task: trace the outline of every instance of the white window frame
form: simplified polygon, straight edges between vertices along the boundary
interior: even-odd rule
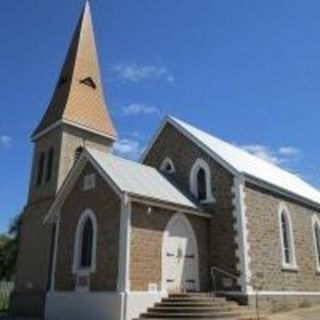
[[[201,203],[210,203],[215,201],[215,199],[212,193],[212,180],[210,167],[206,161],[200,158],[198,158],[195,162],[190,172],[190,190],[192,194],[196,197],[198,197],[198,186],[197,175],[200,169],[203,169],[205,173],[206,181],[206,194],[207,198],[202,200],[201,199]]]
[[[85,191],[89,191],[94,189],[96,185],[96,177],[95,173],[93,173],[84,176],[83,189]]]
[[[278,208],[278,220],[280,236],[281,247],[282,265],[282,269],[287,270],[294,270],[292,271],[298,270],[296,259],[295,249],[294,236],[292,224],[292,220],[290,212],[286,205],[284,203],[280,203],[280,204]],[[289,245],[290,263],[286,262],[284,243],[284,239],[282,229],[282,221],[281,217],[284,212],[286,218],[287,224],[287,234],[289,238]]]
[[[171,158],[167,157],[162,161],[162,162],[160,166],[160,170],[165,173],[175,173],[175,167],[173,162]],[[171,170],[166,170],[166,166],[169,165],[171,166]]]
[[[316,267],[317,273],[320,273],[320,269],[319,254],[317,247],[317,242],[315,230],[317,224],[320,229],[320,221],[318,216],[317,215],[313,215],[312,220],[312,234],[314,245],[315,254],[316,262]]]
[[[88,274],[92,273],[96,271],[96,263],[97,241],[98,232],[97,223],[96,217],[92,209],[87,208],[82,214],[79,219],[77,226],[75,235],[74,250],[73,263],[72,272],[75,274]],[[80,266],[80,260],[82,243],[83,233],[83,228],[87,218],[90,218],[93,226],[93,239],[92,246],[93,244],[91,255],[92,253],[91,262],[91,266],[88,268],[84,268]]]

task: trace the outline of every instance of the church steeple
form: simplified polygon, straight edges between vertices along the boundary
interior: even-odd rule
[[[116,132],[109,116],[104,98],[93,28],[89,3],[87,0],[76,29],[56,87],[50,103],[40,123],[32,135],[32,139],[35,140],[57,126],[65,124],[80,128],[109,138],[114,141],[116,137]]]

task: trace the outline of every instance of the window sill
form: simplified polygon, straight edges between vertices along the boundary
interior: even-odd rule
[[[200,203],[203,204],[211,204],[215,202],[217,200],[213,197],[209,197],[209,198],[202,200],[200,200]]]
[[[298,266],[294,265],[282,265],[282,271],[294,272],[298,272],[299,270]]]

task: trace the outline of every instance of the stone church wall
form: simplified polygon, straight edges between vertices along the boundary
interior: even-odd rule
[[[286,291],[291,291],[291,297],[290,299],[282,297],[278,295],[273,297],[269,293],[268,298],[266,296],[261,300],[268,303],[268,308],[280,309],[285,306],[289,307],[288,302],[292,305],[316,300],[320,301],[320,296],[312,296],[312,293],[319,291],[320,287],[320,274],[316,268],[316,257],[312,226],[312,216],[317,214],[320,218],[320,213],[302,204],[252,185],[248,183],[245,188],[245,200],[248,232],[250,263],[252,275],[258,285],[261,285],[263,292]],[[298,269],[293,271],[283,269],[278,212],[279,202],[283,202],[287,207],[291,215],[296,258],[297,265]],[[294,291],[298,295],[298,291],[309,292],[309,296],[293,296]]]
[[[74,291],[75,287],[75,278],[72,273],[72,269],[74,249],[74,244],[76,228],[79,218],[86,208],[92,209],[96,216],[98,228],[96,270],[90,277],[90,291],[116,291],[118,272],[119,231],[120,215],[120,199],[98,173],[96,173],[96,186],[93,190],[87,191],[83,191],[83,179],[85,175],[96,172],[90,163],[87,165],[62,208],[61,215],[57,260],[55,282],[55,289],[59,291]]]
[[[234,195],[232,189],[234,181],[233,176],[223,167],[217,162],[210,157],[200,148],[171,125],[167,124],[160,134],[157,140],[148,153],[144,162],[149,165],[159,168],[162,162],[166,157],[170,157],[174,164],[175,168],[175,173],[169,175],[179,188],[190,194],[190,172],[192,167],[197,159],[201,158],[207,162],[210,168],[212,180],[212,193],[216,200],[214,203],[204,205],[205,211],[212,214],[211,221],[208,221],[209,227],[209,253],[207,269],[209,270],[210,266],[217,266],[227,271],[237,274],[237,267],[239,264],[239,260],[236,256],[236,251],[238,247],[235,240],[237,231],[234,230],[234,219],[233,214],[234,208],[233,201]],[[234,282],[229,289],[232,290],[238,290],[239,286]]]
[[[133,291],[149,291],[149,284],[156,284],[158,289],[161,290],[162,269],[162,242],[165,229],[169,220],[177,212],[159,208],[153,207],[152,212],[148,215],[148,206],[134,202],[132,206],[130,252],[130,289]],[[199,270],[200,286],[202,290],[206,290],[208,282],[207,256],[208,240],[208,218],[190,215],[186,215],[194,230],[197,241],[199,253]]]

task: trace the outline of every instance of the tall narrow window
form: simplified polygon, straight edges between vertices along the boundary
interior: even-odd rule
[[[97,233],[97,223],[95,215],[91,209],[86,209],[80,218],[77,226],[75,238],[75,242],[73,264],[73,273],[77,273],[79,272],[88,274],[95,271],[96,261],[96,255]]]
[[[39,156],[37,172],[36,185],[39,186],[41,185],[43,178],[44,171],[45,157],[45,153],[43,152],[41,152],[40,156]]]
[[[200,201],[203,200],[207,199],[206,180],[206,174],[204,169],[202,168],[201,167],[198,171],[197,176],[197,180],[198,192],[197,197]]]
[[[87,217],[83,227],[82,239],[81,248],[80,267],[83,268],[87,268],[91,267],[92,259],[92,255],[93,235],[93,225],[91,220],[90,217]]]
[[[289,228],[287,218],[285,213],[283,212],[282,211],[281,218],[282,237],[283,239],[283,251],[285,262],[286,264],[290,264],[291,260],[290,248],[289,237]]]
[[[197,159],[191,170],[190,175],[190,189],[192,193],[199,201],[209,203],[215,200],[212,194],[211,175],[211,171],[209,165],[202,159]]]
[[[316,262],[317,270],[320,271],[320,223],[319,219],[315,216],[312,218],[313,222],[312,224],[313,230],[314,244],[315,248]]]
[[[282,264],[283,268],[297,269],[296,262],[293,233],[292,224],[290,213],[284,204],[279,205],[279,224],[281,241],[282,255]]]
[[[51,180],[53,167],[54,154],[54,150],[53,147],[51,147],[48,154],[47,166],[46,177],[46,181],[49,182]]]

